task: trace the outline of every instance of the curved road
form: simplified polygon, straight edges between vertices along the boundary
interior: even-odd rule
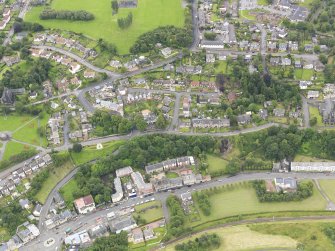
[[[42,49],[46,49],[58,52],[67,56],[74,59],[83,65],[92,70],[101,73],[105,73],[109,76],[112,77],[116,77],[120,76],[120,74],[104,69],[97,67],[88,62],[75,54],[66,50],[59,48],[51,46],[41,45],[33,45],[32,48]]]

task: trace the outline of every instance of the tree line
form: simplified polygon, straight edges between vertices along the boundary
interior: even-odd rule
[[[180,199],[173,195],[170,195],[167,199],[166,203],[168,207],[170,215],[170,221],[168,227],[168,233],[165,239],[171,238],[169,237],[171,236],[178,236],[184,233],[186,229],[185,226],[186,217],[183,210]]]
[[[55,19],[62,20],[81,21],[89,21],[94,19],[94,15],[84,10],[75,11],[65,10],[60,10],[48,9],[44,9],[40,14],[40,19],[45,20]]]
[[[211,213],[211,205],[208,194],[206,193],[196,193],[196,199],[198,203],[200,209],[204,215],[209,216]]]
[[[312,196],[313,194],[313,184],[311,181],[298,183],[296,192],[290,192],[284,193],[283,191],[277,192],[267,192],[266,187],[265,181],[263,180],[257,180],[252,182],[257,195],[259,201],[262,202],[281,202],[296,201],[300,201],[308,198]]]
[[[219,236],[218,235],[214,233],[215,234],[204,234],[194,239],[184,243],[178,244],[175,246],[175,250],[178,251],[207,251],[219,248],[221,244],[221,240]]]
[[[131,12],[125,17],[123,18],[118,18],[117,21],[119,28],[124,29],[128,28],[132,23],[133,19],[133,16]]]

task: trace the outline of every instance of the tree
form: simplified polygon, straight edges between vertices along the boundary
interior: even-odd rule
[[[118,13],[119,5],[117,0],[112,0],[111,4],[112,10],[113,8],[113,13],[116,13],[114,14]]]
[[[316,117],[312,117],[310,120],[310,126],[315,126],[317,123],[317,118]]]
[[[80,143],[75,143],[72,148],[73,152],[78,153],[80,153],[81,152],[83,147],[82,146]]]
[[[156,128],[161,129],[165,129],[167,125],[167,122],[163,114],[160,114],[157,119],[156,123],[155,124]]]

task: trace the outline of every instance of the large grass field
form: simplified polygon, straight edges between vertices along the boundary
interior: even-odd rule
[[[59,181],[63,179],[66,175],[72,171],[74,167],[71,162],[66,162],[63,166],[59,167],[54,167],[51,169],[49,178],[43,183],[42,187],[35,197],[40,203],[44,204],[49,194]]]
[[[141,205],[135,206],[135,211],[134,215],[135,217],[138,216],[138,215],[148,223],[156,221],[162,218],[163,218],[163,214],[162,207],[161,203],[158,201],[152,201]]]
[[[32,147],[19,143],[11,141],[6,144],[6,146],[5,151],[3,156],[3,160],[8,160],[13,156],[18,154],[26,150],[30,150],[33,149]]]
[[[39,127],[45,128],[47,124],[49,118],[50,117],[46,115],[41,119],[37,118],[32,120],[23,127],[19,129],[13,134],[13,138],[21,141],[35,145],[42,146],[47,146],[48,142],[46,137],[41,137],[38,133],[38,131],[37,131]]]
[[[320,180],[319,183],[322,189],[326,194],[330,200],[334,203],[335,203],[335,180]]]
[[[297,241],[287,236],[281,235],[275,235],[265,234],[250,230],[248,226],[243,225],[241,226],[236,226],[225,228],[220,228],[212,230],[205,231],[184,239],[168,246],[162,250],[169,251],[174,251],[177,244],[186,242],[194,239],[206,233],[211,234],[216,233],[220,237],[221,241],[221,246],[217,249],[212,249],[215,250],[233,251],[260,250],[276,250],[276,248],[283,250],[295,250],[297,245]]]
[[[201,221],[192,222],[192,225],[196,225],[210,221],[231,216],[247,214],[271,212],[309,210],[325,210],[327,204],[325,200],[321,195],[315,186],[314,187],[313,196],[302,201],[296,202],[286,202],[264,203],[260,203],[257,198],[255,190],[250,186],[241,186],[235,183],[235,187],[231,189],[226,189],[210,196],[210,202],[212,206],[210,217],[203,215],[200,210]]]
[[[255,224],[250,226],[250,229],[265,234],[270,234],[290,237],[298,242],[299,247],[298,250],[314,251],[335,250],[335,247],[331,240],[324,234],[323,230],[327,226],[335,227],[335,223],[333,221],[329,222],[310,222],[279,223]]]
[[[0,118],[0,131],[14,131],[26,123],[32,120],[34,118],[31,116],[27,116],[23,115],[17,116],[19,115],[13,115],[5,116],[1,115]]]
[[[129,49],[140,35],[160,26],[169,25],[174,25],[180,27],[184,26],[184,11],[181,0],[138,0],[138,8],[130,9],[119,9],[119,13],[113,16],[111,6],[111,0],[53,0],[51,8],[59,10],[85,10],[95,15],[95,20],[86,22],[82,21],[52,20],[40,20],[39,15],[44,7],[35,7],[26,15],[25,20],[32,22],[37,22],[48,28],[61,29],[84,34],[92,38],[97,39],[101,38],[105,40],[113,43],[117,46],[119,53],[124,54],[128,53]],[[122,30],[118,27],[117,22],[118,18],[127,16],[130,11],[133,15],[133,23],[129,28]]]
[[[103,157],[112,153],[117,149],[124,144],[124,141],[114,141],[103,144],[103,149],[97,150],[95,145],[91,146],[87,146],[83,148],[83,150],[79,153],[71,152],[71,156],[75,164],[78,165],[86,163],[95,159]]]

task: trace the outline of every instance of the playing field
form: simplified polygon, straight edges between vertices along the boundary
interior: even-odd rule
[[[128,53],[129,49],[134,43],[138,36],[160,26],[173,25],[180,27],[184,26],[184,11],[181,0],[138,0],[138,8],[130,9],[119,9],[119,13],[113,16],[111,6],[111,0],[53,0],[51,8],[61,10],[85,10],[95,15],[95,19],[89,22],[60,20],[40,20],[39,15],[44,7],[35,7],[26,15],[25,20],[32,22],[38,22],[47,28],[62,29],[84,34],[95,39],[101,38],[105,40],[113,43],[117,46],[119,53],[124,54]],[[130,11],[133,15],[133,23],[129,28],[122,30],[118,27],[117,22],[118,18],[127,16]]]
[[[35,119],[31,116],[27,116],[21,115],[19,116],[15,115],[3,116],[4,115],[0,116],[0,131],[13,131],[17,129],[27,123],[33,119]]]
[[[211,234],[216,233],[220,237],[221,241],[221,246],[217,249],[213,249],[216,250],[234,251],[249,250],[276,250],[277,247],[279,251],[280,250],[294,250],[298,242],[287,236],[281,235],[274,235],[259,233],[255,231],[250,230],[247,226],[233,226],[235,227],[223,228],[217,228],[219,229],[205,231],[188,238],[183,239],[173,244],[168,246],[162,250],[169,251],[174,251],[177,244],[186,242],[202,235],[206,233]]]
[[[236,185],[236,187],[230,190],[219,191],[218,193],[210,196],[210,200],[212,207],[211,214],[210,216],[206,216],[201,213],[201,222],[195,222],[191,225],[195,225],[209,221],[231,216],[238,215],[271,212],[307,210],[325,210],[326,206],[326,202],[319,192],[314,186],[313,196],[305,200],[297,202],[285,202],[263,203],[259,202],[256,196],[255,190],[251,187],[243,187]]]

